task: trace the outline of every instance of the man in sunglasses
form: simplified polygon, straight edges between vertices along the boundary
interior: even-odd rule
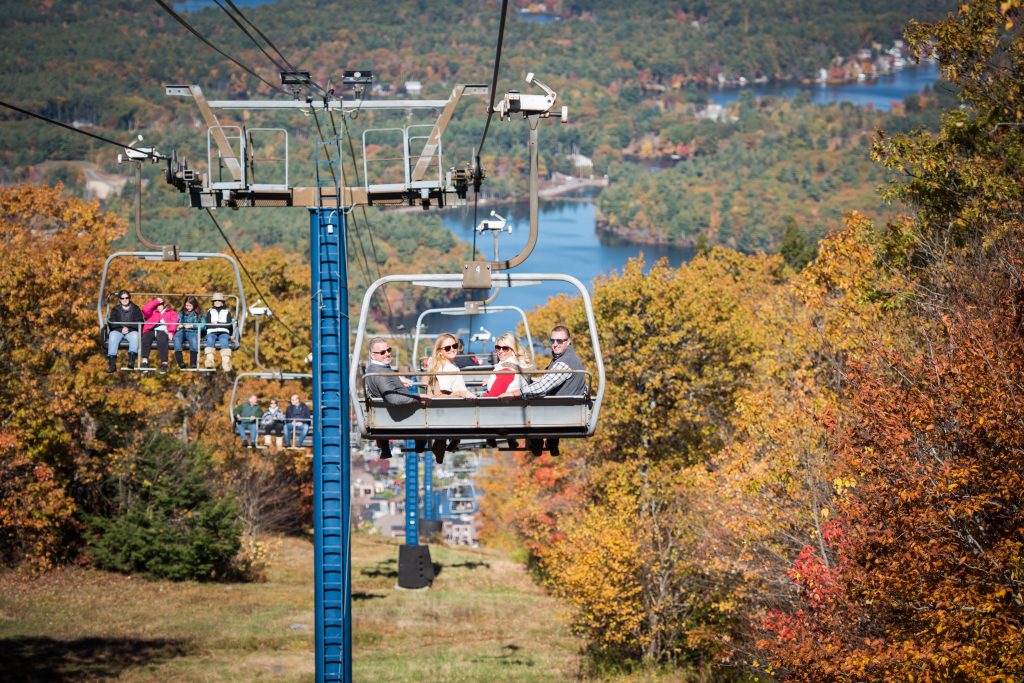
[[[501,397],[517,398],[522,397],[559,395],[564,396],[575,396],[582,395],[586,388],[586,378],[583,366],[572,346],[571,334],[566,326],[559,325],[552,329],[549,341],[552,348],[552,359],[547,370],[556,372],[548,372],[521,390],[513,390],[503,393]],[[531,452],[537,457],[543,452],[545,445],[542,439],[531,439],[529,445]],[[559,439],[549,438],[546,446],[553,457],[559,455]]]
[[[414,385],[409,379],[392,374],[374,374],[378,373],[393,373],[395,369],[391,368],[392,349],[383,337],[374,337],[369,341],[370,358],[365,371],[366,392],[373,398],[382,398],[389,406],[396,406],[425,403],[426,398],[411,394],[407,390]],[[381,459],[391,458],[390,442],[386,439],[378,439],[376,442],[381,452]]]
[[[107,322],[108,330],[108,339],[107,354],[108,364],[107,373],[113,373],[117,371],[116,359],[121,339],[127,339],[128,347],[128,367],[134,367],[138,356],[141,331],[145,319],[139,306],[132,302],[130,293],[126,290],[121,290],[118,294],[118,305],[113,307],[110,311]]]

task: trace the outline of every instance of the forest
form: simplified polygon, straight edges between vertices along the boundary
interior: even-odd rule
[[[617,159],[608,164],[615,183],[600,200],[607,220],[623,220],[647,238],[657,224],[699,245],[699,255],[679,268],[633,261],[624,271],[598,280],[592,290],[608,372],[606,402],[595,438],[564,444],[561,456],[506,458],[487,474],[485,541],[522,552],[539,583],[572,606],[574,627],[596,667],[611,672],[700,671],[707,681],[1016,681],[1024,670],[1024,8],[1019,0],[965,4],[944,18],[925,11],[906,26],[907,47],[917,56],[935,53],[951,91],[908,113],[903,122],[843,108],[739,103],[740,119],[715,142],[714,153],[692,163],[649,175]],[[30,577],[68,562],[174,580],[257,581],[269,561],[261,539],[266,532],[296,533],[309,524],[312,475],[306,457],[252,455],[226,440],[229,377],[218,372],[209,382],[181,373],[107,377],[98,347],[93,297],[105,257],[131,233],[118,205],[82,200],[63,186],[20,183],[0,187],[0,559]],[[285,322],[309,315],[308,265],[286,237],[263,227],[240,246],[254,276]],[[372,211],[358,218],[369,223],[388,221],[373,258],[388,272],[412,263],[449,268],[466,254],[438,223]],[[229,274],[212,266],[180,263],[158,273],[121,265],[112,276],[140,290],[207,291],[231,286]],[[56,153],[64,139],[12,117],[2,122],[5,161],[33,164]],[[784,194],[797,207],[847,181],[883,185],[881,197],[847,196],[818,226],[799,224],[802,214],[780,206]],[[311,341],[282,323],[269,324],[260,346],[268,366],[300,367]],[[698,3],[683,11],[707,18],[717,36],[753,30],[747,2],[726,10]],[[575,331],[586,327],[580,302],[560,297],[530,313],[530,327],[542,330],[564,320]],[[725,203],[706,181],[755,187],[769,208]],[[781,55],[811,53],[808,45],[756,53],[771,73],[804,69]],[[110,6],[103,21],[120,23],[126,44],[133,40],[128,3]],[[677,223],[650,215],[654,201],[639,206],[637,196],[670,197]],[[372,11],[414,12],[435,21],[426,3],[377,3]],[[18,4],[4,26],[39,21],[41,9]],[[589,72],[628,71],[623,63],[642,58],[639,53],[605,63],[590,59]],[[656,62],[658,39],[621,43]],[[830,17],[830,4],[810,13],[801,3],[785,3],[794,16]],[[869,144],[870,165],[844,150],[854,140]],[[68,103],[67,116],[87,116],[87,97]],[[51,67],[75,79],[56,46]],[[743,50],[728,55],[746,69],[755,57]],[[800,34],[799,22],[780,22],[779,35]],[[26,64],[3,80],[39,76]],[[147,205],[147,220],[179,209]],[[618,11],[597,2],[578,16]],[[187,63],[170,48],[161,65]],[[95,44],[62,42],[66,50],[92,50]],[[128,64],[135,54],[113,52],[106,58]],[[524,27],[540,37],[562,28]],[[366,37],[355,29],[336,45]],[[427,57],[410,65],[442,69]],[[56,115],[46,97],[33,103]]]
[[[695,116],[717,76],[763,78],[776,82],[804,82],[819,69],[868,45],[892,45],[908,18],[935,19],[952,3],[916,0],[896,11],[888,2],[790,2],[783,5],[750,0],[721,7],[711,3],[669,3],[650,0],[638,8],[611,2],[549,3],[563,19],[543,25],[510,16],[498,90],[524,89],[523,76],[530,71],[557,90],[570,111],[570,125],[546,127],[542,149],[542,173],[573,173],[572,149],[593,159],[595,174],[610,174],[614,190],[601,199],[606,228],[621,239],[681,244],[720,244],[749,252],[778,250],[786,227],[794,225],[803,238],[815,244],[842,213],[855,206],[873,216],[883,210],[874,191],[885,172],[867,162],[869,141],[875,131],[936,121],[937,96],[911,106],[925,111],[888,115],[850,107],[814,108],[803,100],[738,104],[736,124],[702,121]],[[17,105],[68,124],[77,122],[122,140],[140,132],[163,153],[177,152],[202,168],[206,159],[205,141],[190,124],[197,114],[187,101],[163,95],[163,84],[199,82],[210,97],[262,99],[276,95],[277,69],[214,7],[188,17],[216,46],[252,65],[265,82],[245,73],[191,36],[157,5],[107,1],[99,14],[83,3],[60,0],[40,5],[8,3],[0,27],[0,55],[11,68],[0,74],[0,90]],[[328,4],[307,1],[266,4],[246,10],[293,62],[311,69],[316,80],[326,83],[347,68],[371,68],[384,96],[400,93],[409,79],[423,83],[423,97],[445,98],[457,82],[488,82],[500,2],[484,2],[472,13],[459,3],[357,2],[334,29]],[[111,175],[131,175],[103,145],[0,109],[0,181],[57,182],[81,193],[85,179],[80,166],[58,162],[84,159]],[[491,125],[480,160],[488,176],[481,199],[521,196],[526,186],[526,139],[515,126]],[[217,247],[201,217],[186,209],[172,192],[147,190],[146,206],[153,211],[155,235],[198,250]],[[288,127],[291,176],[299,183],[312,183],[314,140],[324,132],[312,118],[253,112],[246,125]],[[245,245],[298,247],[303,239],[274,212],[248,212],[244,220],[226,219],[228,231]],[[484,135],[483,101],[464,104],[445,135],[445,161],[453,166],[467,164]],[[394,117],[366,112],[337,124],[356,145],[342,151],[355,176],[362,172],[361,133],[371,127],[394,124]],[[679,151],[687,160],[647,180],[647,163]],[[128,217],[134,191],[130,182],[122,193],[104,201],[107,209]],[[665,203],[659,188],[685,182],[686,193]],[[387,232],[389,217],[380,217],[381,232]],[[60,31],[44,28],[59,20]]]

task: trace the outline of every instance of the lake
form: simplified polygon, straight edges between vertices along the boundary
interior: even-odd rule
[[[938,76],[938,62],[924,62],[919,65],[902,69],[892,74],[881,76],[874,80],[834,85],[827,84],[813,85],[757,85],[706,90],[709,100],[717,104],[726,104],[736,101],[742,92],[749,91],[756,97],[781,97],[790,99],[800,92],[809,93],[812,103],[823,105],[846,102],[861,106],[872,105],[875,109],[889,111],[894,102],[901,103],[904,98],[934,84]]]
[[[585,196],[540,201],[539,230],[537,243],[529,259],[512,271],[516,273],[567,274],[579,279],[591,292],[594,278],[614,271],[621,272],[629,259],[643,255],[647,266],[664,256],[674,268],[691,259],[694,250],[671,247],[604,243],[595,232],[595,205]],[[506,218],[513,229],[511,234],[501,233],[499,255],[502,260],[513,258],[527,242],[529,231],[529,204],[525,202],[478,209],[478,222],[489,218],[491,208]],[[481,325],[494,334],[513,328],[518,319],[514,313],[491,315],[471,321],[468,317],[442,318],[438,315],[424,321],[431,333],[441,330],[454,331],[457,327],[478,332]],[[544,303],[548,297],[563,293],[576,293],[573,288],[556,283],[546,283],[536,286],[502,289],[495,305],[513,305],[528,310]],[[474,232],[473,212],[471,205],[463,209],[445,210],[442,222],[460,239],[472,245]],[[486,234],[477,238],[478,259],[493,260],[493,238]],[[532,331],[535,338],[546,336],[548,330]],[[474,345],[473,352],[481,347]]]
[[[217,9],[217,5],[211,0],[175,0],[173,3],[174,10],[180,12],[194,12],[209,8]],[[252,7],[277,1],[275,0],[234,0],[234,4],[240,8]]]

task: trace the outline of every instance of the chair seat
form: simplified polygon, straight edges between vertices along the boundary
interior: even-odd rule
[[[381,398],[367,400],[366,438],[413,439],[428,439],[438,437],[506,438],[511,437],[587,437],[592,405],[591,399],[586,396],[553,396],[527,399],[463,398],[433,399],[429,405],[388,406]]]

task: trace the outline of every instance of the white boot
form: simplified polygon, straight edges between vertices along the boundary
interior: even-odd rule
[[[214,349],[212,347],[208,347],[205,352],[205,357],[204,364],[205,368],[210,369],[214,369],[216,365],[214,353]]]
[[[232,368],[231,367],[231,357],[232,351],[230,348],[221,349],[221,354],[222,368],[224,372],[230,372]]]

